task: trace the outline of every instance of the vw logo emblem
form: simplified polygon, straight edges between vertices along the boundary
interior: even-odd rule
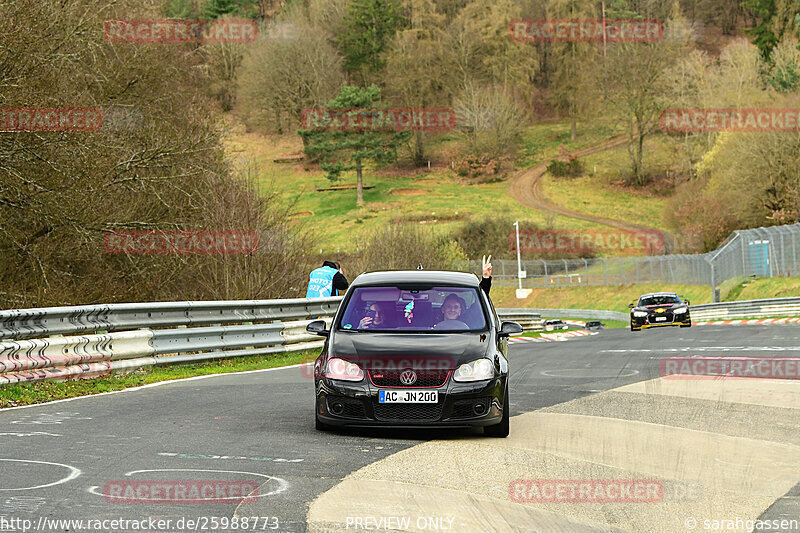
[[[404,371],[400,374],[400,380],[403,385],[413,385],[417,380],[417,376],[414,371],[409,369]]]

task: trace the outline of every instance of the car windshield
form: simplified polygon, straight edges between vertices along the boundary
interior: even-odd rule
[[[682,301],[675,295],[655,295],[640,298],[639,302],[639,306],[663,305],[667,305],[678,304]]]
[[[486,326],[485,312],[476,288],[440,286],[436,287],[388,286],[355,288],[347,303],[337,329],[357,331],[410,331],[414,332],[469,331],[485,330]]]

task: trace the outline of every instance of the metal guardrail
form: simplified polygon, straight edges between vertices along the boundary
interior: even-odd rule
[[[106,375],[114,371],[164,364],[196,362],[213,359],[316,349],[323,345],[323,341],[304,330],[310,319],[324,318],[330,324],[342,297],[327,298],[248,301],[168,302],[95,305],[0,311],[0,384],[53,379],[84,378]],[[515,310],[512,316],[499,310],[502,319],[519,321],[528,329],[541,329],[541,316],[529,310]]]
[[[628,314],[614,311],[604,310],[574,309],[530,309],[529,311],[536,313],[543,317],[552,318],[577,318],[593,320],[607,320],[628,321],[630,318]]]
[[[782,316],[791,316],[800,315],[800,297],[765,299],[708,304],[692,305],[690,309],[692,320],[703,320],[745,318],[764,318]]]
[[[113,331],[140,328],[190,326],[232,323],[274,321],[309,318],[334,314],[342,297],[329,298],[267,300],[162,302],[113,304],[61,307],[0,311],[0,340],[27,338],[45,335],[66,334],[100,331]]]
[[[342,297],[320,299],[201,302],[168,302],[82,306],[0,311],[0,384],[53,379],[85,378],[109,374],[114,371],[164,364],[195,362],[213,359],[316,349],[324,342],[304,329],[311,319],[323,318],[330,324]],[[800,315],[800,298],[774,299],[691,306],[692,319],[697,320]],[[620,320],[628,321],[628,314],[613,311],[573,309],[497,309],[502,321],[517,321],[528,330],[543,330],[542,317]]]

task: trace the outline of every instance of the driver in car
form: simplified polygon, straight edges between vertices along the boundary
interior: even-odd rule
[[[451,293],[444,300],[441,308],[444,320],[435,325],[433,329],[469,329],[469,327],[462,319],[462,314],[466,307],[464,300],[455,293]]]

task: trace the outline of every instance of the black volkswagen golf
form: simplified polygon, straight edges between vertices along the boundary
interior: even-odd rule
[[[393,271],[363,274],[356,278],[345,295],[329,331],[323,320],[313,321],[306,330],[327,337],[322,353],[315,361],[314,372],[316,395],[315,417],[317,430],[327,430],[334,426],[451,427],[482,427],[485,435],[505,438],[509,433],[508,363],[506,355],[509,335],[522,333],[522,328],[515,322],[500,323],[491,302],[479,287],[476,275],[456,272],[418,271]]]

